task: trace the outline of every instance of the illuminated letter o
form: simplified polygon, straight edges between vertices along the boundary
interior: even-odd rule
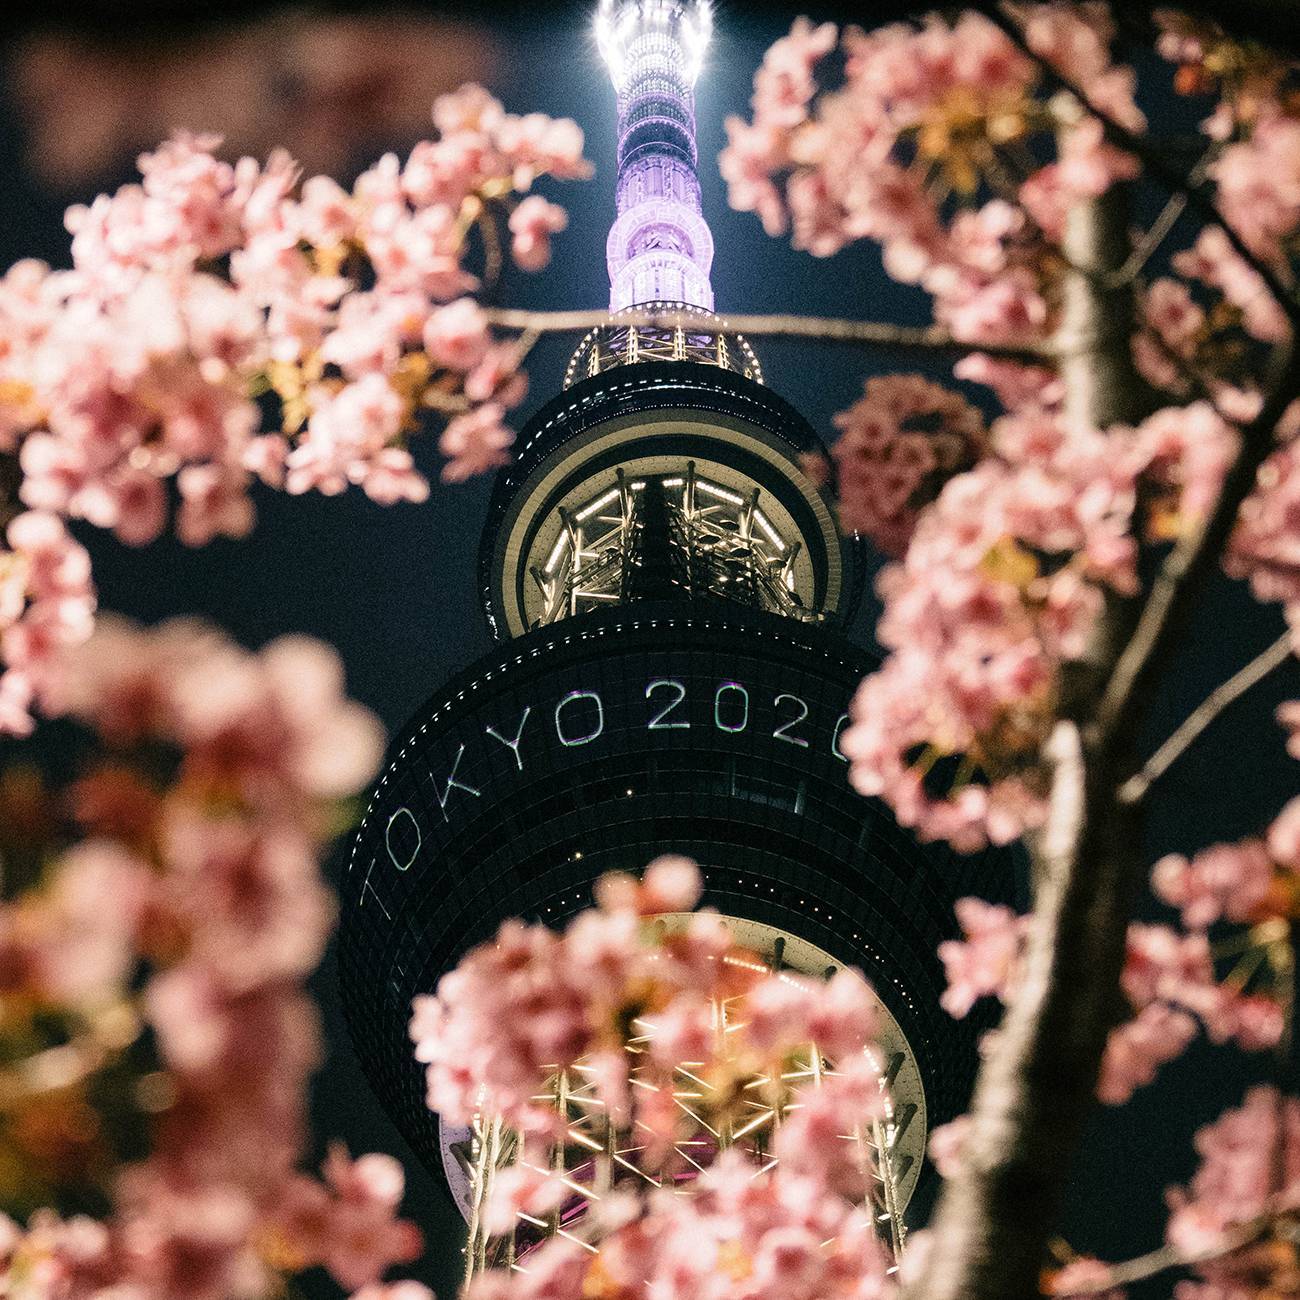
[[[422,844],[422,837],[418,823],[408,807],[401,806],[389,818],[385,832],[385,843],[388,854],[396,870],[404,872],[410,868],[419,852]],[[394,852],[392,842],[392,832],[394,823],[403,813],[408,818],[415,832],[415,846],[405,862],[400,862]]]
[[[598,694],[591,691],[576,690],[571,692],[558,702],[555,709],[554,720],[557,737],[564,746],[572,747],[589,743],[602,734],[604,725],[604,714],[602,701]],[[565,706],[584,698],[593,700],[596,705],[596,713],[595,728],[585,735],[576,737],[566,736],[562,723],[562,712]]]

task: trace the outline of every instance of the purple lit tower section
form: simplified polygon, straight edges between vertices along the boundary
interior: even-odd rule
[[[604,0],[596,21],[597,40],[618,96],[617,216],[606,243],[612,310],[659,302],[680,303],[711,311],[715,302],[709,274],[714,253],[711,232],[702,215],[695,134],[694,89],[712,29],[708,0]]]
[[[714,295],[710,277],[714,251],[713,237],[702,212],[695,128],[694,89],[710,39],[712,22],[709,0],[603,0],[594,23],[597,42],[617,94],[618,128],[616,215],[607,242],[611,313],[652,310],[670,316],[670,326],[618,326],[592,331],[575,352],[564,380],[566,386],[620,364],[654,361],[690,361],[721,366],[761,382],[761,369],[748,344],[713,314]]]

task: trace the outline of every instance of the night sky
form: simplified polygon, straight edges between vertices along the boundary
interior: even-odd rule
[[[78,530],[92,550],[102,605],[150,622],[175,614],[204,614],[251,648],[287,631],[309,633],[335,644],[345,659],[349,690],[395,730],[447,677],[486,650],[489,641],[475,597],[475,557],[490,483],[440,487],[432,439],[415,446],[416,458],[436,482],[426,505],[380,508],[355,491],[339,499],[258,494],[259,525],[250,540],[190,551],[167,539],[135,551],[89,529]],[[766,237],[754,217],[729,212],[715,163],[725,114],[746,112],[753,69],[793,14],[771,6],[756,11],[735,1],[718,7],[714,44],[696,96],[704,203],[718,245],[713,278],[720,311],[797,312],[923,322],[924,298],[887,280],[870,249],[818,261]],[[497,47],[495,91],[513,111],[573,116],[586,130],[596,178],[547,189],[571,212],[570,229],[557,240],[552,266],[539,276],[509,275],[498,293],[503,304],[540,308],[605,306],[604,242],[613,211],[613,96],[590,36],[586,4],[510,9],[482,34]],[[1099,1111],[1078,1163],[1065,1234],[1077,1249],[1120,1258],[1158,1245],[1163,1217],[1162,1190],[1192,1171],[1191,1131],[1239,1099],[1246,1080],[1269,1074],[1270,1062],[1198,1045],[1124,1109]],[[1293,661],[1240,704],[1157,786],[1144,848],[1151,857],[1257,831],[1296,788],[1296,766],[1286,757],[1272,712],[1279,700],[1300,695],[1300,667]],[[407,1211],[427,1230],[429,1258],[413,1272],[449,1298],[460,1272],[456,1217],[437,1180],[417,1164],[370,1094],[348,1044],[337,1001],[331,957],[317,978],[331,1052],[315,1089],[316,1132],[344,1139],[353,1151],[387,1150],[405,1159],[409,1180]],[[1281,617],[1223,580],[1202,609],[1168,693],[1154,704],[1151,740],[1155,744],[1196,701],[1281,633]],[[24,255],[67,261],[60,214],[66,204],[129,178],[130,159],[114,161],[92,189],[54,194],[37,183],[26,161],[22,115],[7,78],[0,90],[0,163],[8,180],[0,246],[4,266]],[[798,407],[825,436],[868,374],[919,367],[941,376],[946,363],[922,367],[899,357],[762,341],[757,344],[769,384]],[[556,393],[573,340],[544,340],[529,362],[533,390],[520,418]],[[848,11],[820,8],[814,16],[840,18]],[[1168,1294],[1167,1280],[1143,1294]],[[324,1281],[309,1294],[334,1294]]]

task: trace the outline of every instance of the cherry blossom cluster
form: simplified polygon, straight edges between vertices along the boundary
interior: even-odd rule
[[[0,687],[0,732],[29,730],[31,701],[43,703],[46,650],[88,632],[89,587],[79,547],[57,535],[49,516],[86,520],[137,546],[159,537],[170,517],[169,482],[175,483],[175,533],[189,546],[248,534],[254,523],[251,484],[334,494],[356,483],[376,502],[422,501],[429,489],[406,444],[431,411],[447,419],[441,438],[445,479],[460,479],[503,463],[514,436],[503,421],[527,389],[516,344],[494,336],[474,293],[475,230],[495,257],[497,218],[506,216],[513,260],[530,271],[547,264],[551,236],[567,223],[564,210],[529,190],[537,178],[585,176],[581,132],[571,121],[509,114],[487,93],[471,85],[433,105],[437,139],[418,142],[404,162],[387,154],[346,190],[325,176],[303,179],[289,156],[221,161],[216,137],[179,134],[139,160],[141,181],[67,211],[73,269],[58,272],[33,261],[18,262],[0,281],[0,453],[16,454],[23,474],[17,495],[32,512],[0,552],[2,660],[10,669]]]
[[[857,788],[886,800],[903,823],[964,850],[1016,838],[1043,819],[1045,783],[1042,748],[1056,717],[1063,667],[1083,654],[1107,594],[1137,595],[1139,548],[1174,541],[1207,515],[1237,441],[1232,423],[1258,414],[1263,348],[1289,336],[1287,320],[1258,269],[1212,224],[1170,260],[1173,272],[1142,288],[1133,357],[1147,378],[1174,402],[1135,429],[1087,429],[1061,411],[1062,385],[1049,368],[974,352],[956,365],[956,377],[990,388],[1007,412],[988,433],[964,399],[912,375],[870,381],[860,401],[836,419],[843,435],[834,450],[841,518],[899,560],[880,576],[886,664],[861,687],[843,743]],[[878,242],[889,274],[930,293],[935,320],[965,344],[1033,349],[1055,337],[1065,213],[1136,172],[1136,160],[1110,144],[1088,104],[1049,92],[1039,67],[988,19],[967,13],[864,32],[799,21],[769,51],[755,79],[752,122],[731,119],[722,165],[734,207],[756,211],[772,234],[792,228],[794,245],[824,256],[859,238]],[[1165,15],[1161,51],[1182,65],[1181,89],[1222,88],[1227,116],[1205,128],[1222,147],[1207,168],[1225,210],[1254,254],[1286,270],[1300,218],[1300,196],[1281,63],[1225,44],[1205,28]],[[1263,599],[1282,601],[1293,626],[1299,626],[1300,473],[1291,441],[1300,427],[1300,410],[1292,409],[1279,424],[1279,443],[1244,509],[1224,563]],[[1085,88],[1091,106],[1131,131],[1142,127],[1131,70],[1110,61],[1111,32],[1102,6],[1042,4],[1015,10],[1029,50]],[[819,66],[835,51],[844,59],[843,85],[819,91]],[[1049,162],[1023,173],[1029,144],[1056,150]]]
[[[305,638],[285,637],[252,655],[202,623],[177,621],[150,631],[105,618],[89,641],[65,651],[57,674],[58,706],[86,729],[82,758],[71,785],[43,796],[58,813],[30,883],[0,903],[1,1033],[9,1124],[0,1139],[7,1168],[20,1172],[21,1204],[40,1207],[25,1228],[0,1218],[0,1291],[17,1296],[137,1295],[155,1300],[214,1300],[274,1293],[286,1273],[321,1265],[349,1290],[375,1284],[389,1266],[419,1254],[420,1233],[396,1216],[404,1175],[391,1157],[331,1151],[320,1182],[297,1171],[306,1145],[306,1084],[321,1055],[316,1011],[304,988],[333,926],[333,900],[319,874],[318,855],[337,823],[338,805],[372,776],[383,744],[377,720],[343,696],[340,664],[331,649]],[[55,1206],[91,1204],[97,1197],[109,1208],[103,1219],[59,1218]]]
[[[535,1101],[546,1078],[581,1061],[598,1075],[600,1099],[620,1126],[632,1122],[631,1107],[644,1101],[628,1087],[628,1034],[634,1023],[652,1065],[669,1072],[684,1061],[710,1060],[721,1052],[713,1007],[722,1000],[735,1003],[725,1054],[731,1070],[757,1073],[811,1042],[834,1061],[863,1052],[875,1033],[875,1001],[861,975],[845,968],[824,984],[789,973],[776,975],[736,948],[726,924],[712,911],[696,912],[682,932],[660,932],[643,918],[692,910],[703,888],[697,866],[685,858],[663,857],[649,865],[642,880],[613,874],[597,882],[597,907],[582,914],[561,934],[542,926],[508,920],[491,943],[476,948],[439,982],[436,994],[416,997],[410,1029],[416,1057],[427,1066],[428,1105],[452,1123],[466,1123],[485,1111],[520,1128],[549,1131],[554,1115]],[[635,1120],[651,1131],[663,1122],[642,1109]]]
[[[857,789],[886,799],[902,823],[965,850],[1013,840],[1040,822],[1045,809],[1041,749],[1054,721],[1063,664],[1083,656],[1107,590],[1134,594],[1139,541],[1176,535],[1181,527],[1204,516],[1221,480],[1233,441],[1228,425],[1206,402],[1184,408],[1164,408],[1137,427],[1098,432],[1077,427],[1047,407],[1026,407],[993,423],[988,456],[950,479],[918,519],[904,558],[883,571],[877,583],[886,607],[876,634],[891,656],[859,689],[842,743]]]
[[[1178,1300],[1237,1300],[1241,1297],[1283,1295],[1293,1292],[1300,1260],[1294,1235],[1300,1206],[1300,1102],[1264,1085],[1249,1089],[1240,1107],[1228,1110],[1196,1134],[1195,1144],[1201,1163],[1189,1186],[1170,1188],[1166,1195],[1170,1213],[1166,1234],[1170,1261],[1193,1275],[1173,1288]],[[1104,1300],[1122,1300],[1124,1293],[1117,1288],[1104,1289],[1114,1276],[1110,1267],[1097,1259],[1080,1259],[1051,1275],[1051,1294],[1063,1296],[1101,1295]]]
[[[665,1190],[653,1193],[644,1212],[625,1192],[601,1201],[588,1228],[599,1234],[596,1251],[586,1242],[556,1236],[525,1258],[517,1269],[485,1271],[470,1285],[466,1300],[614,1300],[621,1296],[650,1295],[668,1300],[885,1300],[895,1294],[888,1256],[876,1233],[871,1214],[813,1180],[780,1166],[764,1175],[738,1153],[726,1152],[701,1176],[688,1197]]]
[[[1177,854],[1168,855],[1155,864],[1152,875],[1153,889],[1160,898],[1180,910],[1185,926],[1202,929],[1220,920],[1253,926],[1294,916],[1300,896],[1300,798],[1285,806],[1264,837],[1248,839],[1234,844],[1215,844],[1189,857]]]
[[[27,511],[11,519],[5,532],[6,549],[0,549],[0,734],[28,734],[33,726],[32,707],[55,687],[59,657],[67,648],[85,640],[91,633],[96,602],[89,556],[56,515],[41,511]]]
[[[692,862],[672,857],[654,861],[640,881],[625,875],[605,876],[596,885],[597,908],[579,915],[562,934],[512,921],[440,981],[436,995],[416,998],[411,1027],[417,1058],[428,1064],[428,1104],[453,1123],[498,1116],[522,1135],[515,1161],[493,1175],[483,1220],[491,1236],[513,1232],[521,1214],[534,1224],[563,1214],[566,1232],[519,1246],[512,1270],[488,1270],[470,1288],[472,1299],[630,1295],[864,1297],[889,1295],[885,1256],[869,1207],[877,1174],[869,1148],[851,1138],[891,1113],[874,1038],[877,1004],[860,974],[842,969],[825,982],[770,970],[735,944],[717,914],[695,911],[677,929],[660,923],[664,913],[690,913],[701,893],[701,874]],[[641,1179],[610,1167],[612,1191],[587,1206],[581,1218],[563,1213],[575,1185],[556,1172],[547,1152],[571,1139],[565,1118],[546,1100],[548,1078],[573,1072],[595,1082],[596,1104]],[[717,1136],[754,1115],[736,1100],[748,1094],[781,1111],[771,1142],[718,1149]],[[674,1100],[674,1073],[686,1068],[693,1083],[687,1111]],[[674,1162],[674,1145],[684,1143],[692,1155]],[[831,1065],[807,1069],[809,1058]]]
[[[1156,10],[1153,15],[1158,32],[1156,48],[1161,57],[1176,65],[1175,87],[1181,95],[1215,95],[1214,113],[1201,125],[1206,134],[1216,140],[1226,140],[1248,128],[1263,115],[1272,114],[1282,102],[1291,67],[1287,61],[1261,43],[1235,40],[1214,23],[1170,8]]]
[[[933,16],[918,26],[895,24],[869,33],[800,21],[768,53],[754,81],[753,121],[727,120],[729,143],[720,160],[733,208],[756,211],[771,235],[792,227],[795,244],[823,257],[860,238],[881,244],[888,273],[933,295],[936,319],[967,343],[991,345],[1034,342],[1051,326],[1045,255],[1059,234],[1069,202],[1101,193],[1116,179],[1136,174],[1133,161],[1104,142],[1098,124],[1072,122],[1059,156],[1018,182],[1013,180],[1027,144],[1053,135],[1062,124],[1060,112],[1042,98],[1038,70],[997,27],[979,15],[965,12],[951,23]],[[1111,65],[1105,6],[1033,5],[1024,15],[1030,47],[1086,83],[1096,103],[1130,125],[1140,125],[1131,70]],[[844,86],[818,95],[814,69],[837,45],[844,60]]]
[[[988,434],[981,413],[958,393],[916,375],[891,375],[867,379],[863,397],[834,419],[841,434],[833,449],[837,494],[841,502],[841,525],[847,530],[865,534],[888,556],[904,555],[922,507],[934,499],[946,480],[972,467],[984,453]]]
[[[1168,926],[1133,923],[1129,929],[1126,961],[1120,982],[1130,1016],[1111,1030],[1101,1067],[1097,1096],[1109,1105],[1126,1102],[1136,1088],[1152,1082],[1160,1066],[1181,1054],[1196,1036],[1200,1025],[1215,1043],[1233,1042],[1250,1051],[1274,1047],[1283,1035],[1285,990],[1247,991],[1236,978],[1216,979],[1214,951],[1203,928],[1184,933]],[[956,904],[963,939],[944,941],[939,950],[948,985],[941,1001],[948,1013],[961,1018],[982,998],[992,996],[1006,1003],[1013,997],[1020,978],[1029,920],[1006,907],[967,897]],[[956,1167],[965,1120],[934,1131],[931,1153],[942,1172]]]
[[[1169,1243],[1189,1258],[1210,1256],[1194,1266],[1198,1281],[1179,1284],[1178,1295],[1189,1300],[1223,1300],[1236,1295],[1282,1293],[1292,1285],[1299,1266],[1293,1229],[1300,1202],[1300,1102],[1266,1086],[1249,1089],[1241,1108],[1227,1110],[1217,1121],[1197,1132],[1195,1144],[1202,1162],[1189,1187],[1169,1192],[1170,1218],[1167,1231]],[[1263,1216],[1276,1216],[1275,1227],[1252,1235],[1247,1246],[1232,1250],[1229,1233]]]

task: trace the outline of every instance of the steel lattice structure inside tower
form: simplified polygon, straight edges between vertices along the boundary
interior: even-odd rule
[[[474,1133],[443,1132],[425,1105],[423,1077],[406,1036],[411,1001],[512,915],[560,924],[590,903],[592,881],[607,869],[636,870],[661,852],[686,853],[703,866],[707,903],[728,917],[738,940],[772,966],[820,974],[843,963],[862,968],[879,996],[895,1109],[879,1134],[882,1221],[898,1241],[902,1211],[920,1176],[926,1131],[961,1108],[974,1070],[977,1021],[951,1022],[938,1005],[943,982],[935,948],[954,931],[952,900],[970,892],[1001,899],[1014,893],[1010,860],[1002,852],[963,857],[900,830],[885,805],[852,792],[840,743],[852,693],[873,659],[843,635],[866,573],[859,541],[844,537],[802,458],[822,446],[799,412],[764,385],[753,352],[712,313],[712,240],[701,211],[695,152],[693,88],[710,31],[707,6],[683,0],[604,0],[597,32],[619,99],[617,214],[608,242],[613,323],[581,341],[561,394],[531,417],[493,493],[480,556],[480,591],[496,647],[436,694],[395,740],[355,841],[344,881],[340,962],[344,999],[358,1052],[377,1093],[417,1152],[442,1168],[471,1225],[469,1267],[518,1258],[525,1242],[489,1240],[476,1212],[493,1172],[515,1148],[489,1115]],[[580,1124],[583,1081],[553,1079],[556,1106]],[[618,323],[617,311],[647,308],[676,314],[668,329]],[[537,1232],[565,1230],[560,1215]]]

